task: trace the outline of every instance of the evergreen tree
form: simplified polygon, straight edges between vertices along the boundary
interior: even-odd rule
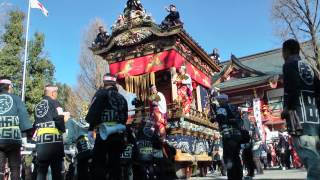
[[[59,87],[58,96],[58,100],[63,108],[66,108],[66,106],[70,98],[68,97],[70,97],[72,92],[71,93],[71,89],[67,84],[57,83],[58,89]],[[69,111],[65,109],[63,109],[66,111]]]
[[[53,82],[54,74],[55,69],[54,66],[49,59],[44,56],[43,55],[44,40],[45,38],[42,33],[35,33],[33,40],[29,42],[28,61],[27,70],[26,93],[26,102],[28,113],[32,114],[34,106],[40,101],[43,95],[45,85]]]
[[[9,13],[9,19],[4,28],[4,33],[1,37],[3,47],[0,51],[0,76],[7,76],[11,78],[14,83],[16,87],[16,93],[18,93],[22,83],[22,69],[21,54],[23,49],[24,41],[23,35],[24,31],[23,25],[24,17],[25,17],[23,12],[16,10]]]
[[[24,13],[18,10],[13,11],[9,12],[9,17],[8,21],[5,25],[3,34],[1,37],[2,47],[0,50],[0,76],[6,76],[10,77],[16,86],[15,93],[19,95],[21,94],[22,76],[22,56],[24,45],[24,28],[23,24],[25,15]],[[25,99],[28,112],[32,118],[33,110],[34,106],[40,101],[43,95],[45,85],[54,82],[54,75],[55,67],[47,57],[43,55],[43,51],[44,43],[45,36],[41,33],[35,33],[33,39],[34,40],[29,41],[28,56],[27,72],[26,79],[26,99]]]

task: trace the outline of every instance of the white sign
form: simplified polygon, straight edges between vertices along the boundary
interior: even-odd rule
[[[253,99],[253,107],[254,115],[257,125],[258,130],[259,129],[260,136],[263,140],[263,130],[262,132],[263,127],[262,123],[261,110],[261,103],[260,98],[257,98]]]

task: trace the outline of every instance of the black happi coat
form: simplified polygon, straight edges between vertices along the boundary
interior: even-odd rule
[[[297,55],[295,56],[291,56],[289,61],[284,64],[283,67],[284,91],[284,107],[290,110],[296,110],[303,128],[303,134],[308,135],[319,135],[319,108],[318,110],[319,104],[318,100],[320,88],[319,84],[319,80],[316,76],[315,73],[311,67],[307,62],[303,60]]]
[[[180,22],[180,15],[178,11],[172,11],[169,13],[170,14],[166,16],[165,20],[168,21],[178,23]]]
[[[18,96],[8,93],[0,93],[0,144],[21,144],[21,131],[25,131],[31,129],[32,125],[28,117],[28,114],[26,110],[25,106]]]
[[[58,115],[57,107],[61,107],[58,101],[54,100],[47,96],[46,96],[35,106],[35,119],[34,126],[38,131],[42,128],[56,128],[61,134],[54,134],[46,133],[42,135],[37,135],[36,147],[37,157],[39,161],[46,160],[50,160],[55,158],[64,157],[64,149],[62,133],[65,132],[64,115]]]
[[[104,32],[100,33],[102,32],[98,33],[97,38],[96,36],[95,43],[98,44],[104,44],[107,40],[109,37],[108,33],[106,32]]]
[[[116,87],[110,87],[112,88],[105,89],[101,89],[97,91],[93,99],[87,115],[86,117],[86,121],[90,124],[89,131],[92,130],[100,124],[106,122],[116,122],[120,124],[126,124],[126,123],[128,116],[128,108],[126,99],[119,93]]]
[[[225,104],[218,107],[217,106],[216,115],[216,120],[219,124],[220,130],[222,131],[226,128],[231,128],[235,129],[240,130],[240,125],[241,127],[242,121],[240,115],[237,111],[236,113],[236,108],[228,104]]]

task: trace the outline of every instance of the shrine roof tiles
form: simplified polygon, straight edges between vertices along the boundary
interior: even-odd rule
[[[241,57],[236,60],[240,61],[244,68],[247,67],[254,70],[267,74],[278,75],[282,75],[282,66],[284,63],[283,57],[282,56],[282,52],[281,48],[277,48],[272,50],[254,54],[252,55]],[[309,41],[301,43],[301,46],[307,54],[312,54],[311,49],[309,46]],[[227,61],[226,61],[221,65],[223,66],[227,65],[231,60]]]
[[[262,73],[269,74],[282,74],[282,66],[284,62],[282,57],[281,50],[282,49],[276,49],[274,50],[273,50],[256,54],[244,57],[239,58],[239,61],[244,65],[257,71],[264,72]]]
[[[251,86],[256,85],[258,85],[270,81],[268,80],[274,76],[272,75],[263,75],[265,76],[247,77],[248,78],[235,79],[229,80],[219,84],[217,84],[217,87],[224,90],[234,89],[234,87],[238,88]]]

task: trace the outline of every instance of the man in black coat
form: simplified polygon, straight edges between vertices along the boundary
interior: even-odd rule
[[[62,165],[64,154],[64,147],[62,134],[65,132],[65,121],[69,120],[70,113],[64,112],[60,104],[57,100],[58,94],[58,87],[53,85],[47,85],[45,88],[45,95],[41,101],[36,105],[35,110],[35,118],[34,127],[36,130],[36,138],[37,136],[36,145],[37,161],[38,165],[37,174],[37,180],[45,180],[47,175],[49,165],[51,167],[52,175],[52,180],[58,180],[62,179]]]
[[[94,131],[92,130],[97,129],[97,135],[95,140],[95,144],[93,150],[93,179],[102,180],[106,179],[111,180],[116,180],[120,179],[121,175],[120,160],[120,156],[126,146],[124,141],[125,135],[124,130],[117,131],[105,138],[104,139],[105,135],[102,130],[106,127],[110,128],[118,126],[125,126],[128,118],[128,107],[126,99],[119,93],[116,84],[116,77],[110,74],[106,74],[103,79],[104,87],[97,91],[93,99],[88,113],[86,117],[86,121],[90,124],[89,131]],[[106,176],[108,173],[108,177]]]
[[[106,30],[105,30],[103,26],[100,26],[99,29],[99,33],[97,35],[95,41],[91,44],[95,47],[100,47],[106,44],[106,43],[110,36]]]
[[[160,27],[167,28],[178,25],[182,24],[181,20],[180,19],[180,15],[178,11],[177,10],[175,5],[172,4],[167,8],[166,9],[169,13],[162,22]]]
[[[215,98],[218,100],[219,104],[216,111],[216,120],[219,124],[220,131],[222,135],[223,154],[223,158],[225,166],[227,170],[227,175],[229,180],[242,180],[243,175],[243,171],[241,162],[240,158],[241,140],[242,140],[241,131],[240,131],[242,123],[240,115],[237,111],[237,109],[231,107],[228,103],[228,96],[225,94],[221,94]]]
[[[248,112],[244,111],[242,112],[243,128],[249,132],[250,138],[248,143],[243,144],[244,148],[242,154],[243,163],[248,172],[247,175],[249,177],[254,177],[254,173],[255,165],[253,157],[253,150],[252,152],[253,144],[253,135],[255,131],[254,125],[250,122],[248,116]]]
[[[319,106],[320,82],[317,73],[306,60],[302,60],[299,55],[300,51],[300,45],[296,40],[290,39],[283,43],[282,53],[285,62],[283,66],[284,96],[284,111],[281,116],[286,119],[289,133],[292,137],[294,146],[300,158],[307,169],[308,172],[307,179],[320,179],[320,145],[319,136],[320,132]]]
[[[21,159],[20,150],[22,143],[22,133],[32,129],[32,125],[29,119],[27,111],[24,104],[19,97],[11,93],[13,88],[11,80],[4,78],[0,78],[0,179],[3,179],[5,174],[5,167],[7,160],[11,173],[11,180],[19,179],[20,175],[20,169]]]

